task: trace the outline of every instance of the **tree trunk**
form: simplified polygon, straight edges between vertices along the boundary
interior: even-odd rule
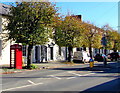
[[[73,48],[72,47],[68,47],[68,62],[71,62],[72,60],[72,50]]]
[[[28,47],[28,51],[27,60],[27,67],[29,70],[31,63],[31,56],[33,45],[29,45]]]
[[[116,43],[118,42],[114,41],[114,46],[113,51],[116,52],[117,52],[116,47]]]
[[[67,50],[67,46],[66,48],[66,60],[68,60],[68,56],[67,53],[68,55]]]
[[[107,52],[106,48],[105,46],[104,52],[105,56],[107,53],[105,52]]]
[[[113,50],[114,52],[118,52],[117,51],[115,47],[115,44]]]
[[[90,58],[92,59],[93,58],[92,55],[92,47],[90,45],[89,50]]]
[[[99,50],[99,55],[100,53],[100,48]]]

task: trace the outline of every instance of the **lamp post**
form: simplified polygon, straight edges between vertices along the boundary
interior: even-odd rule
[[[104,64],[105,67],[107,65],[106,54],[106,48],[107,44],[106,33],[105,34],[104,33],[101,41],[103,42],[101,42],[103,46],[104,52],[103,58]]]

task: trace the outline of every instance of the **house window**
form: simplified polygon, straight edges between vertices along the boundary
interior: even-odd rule
[[[83,50],[86,51],[86,47],[83,47]]]
[[[82,48],[76,48],[76,51],[82,51]]]
[[[97,53],[97,49],[95,47],[95,53]]]
[[[22,46],[23,56],[27,56],[26,51],[26,46],[24,45]]]
[[[61,47],[59,45],[59,55],[61,55]]]
[[[0,14],[0,32],[2,32],[2,16]]]
[[[2,40],[0,40],[0,57],[2,54]]]
[[[80,48],[76,48],[76,51],[80,51]]]

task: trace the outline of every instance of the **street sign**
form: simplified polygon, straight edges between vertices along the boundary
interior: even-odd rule
[[[101,43],[104,47],[105,46],[107,45],[107,40],[105,36],[103,37],[102,38]]]

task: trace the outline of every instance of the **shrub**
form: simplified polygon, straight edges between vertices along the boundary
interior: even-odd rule
[[[30,69],[37,69],[39,67],[37,65],[31,64],[30,67]]]

